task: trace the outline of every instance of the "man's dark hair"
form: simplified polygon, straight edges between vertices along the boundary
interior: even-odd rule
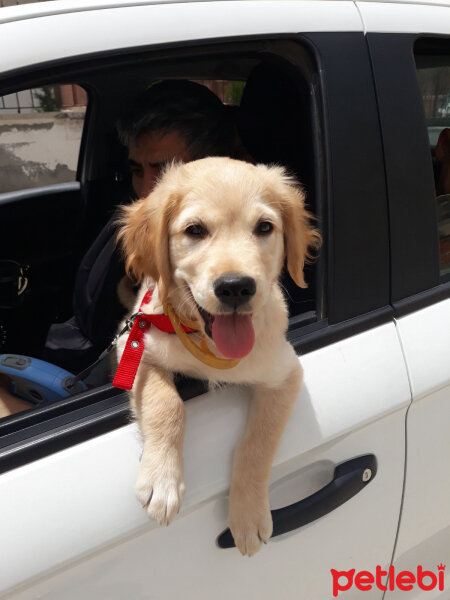
[[[189,152],[193,160],[211,156],[235,156],[237,151],[237,138],[232,111],[222,104],[219,98],[205,86],[188,80],[168,80],[155,83],[137,98],[131,109],[118,124],[118,131],[121,142],[127,147],[136,142],[141,134],[158,131],[164,134],[176,131],[184,138]]]

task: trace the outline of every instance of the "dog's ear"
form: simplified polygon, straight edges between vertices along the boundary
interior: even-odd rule
[[[120,243],[125,260],[126,271],[136,279],[138,283],[146,276],[151,277],[158,285],[158,293],[162,304],[166,301],[171,278],[169,250],[169,226],[172,212],[176,203],[172,194],[165,194],[163,190],[157,188],[146,199],[140,200],[128,206],[122,207],[117,222],[119,226],[117,241]]]
[[[116,241],[120,246],[125,262],[125,268],[127,273],[140,284],[144,276],[147,275],[155,279],[156,274],[151,242],[152,238],[151,225],[148,219],[146,199],[137,201],[130,205],[120,207],[118,211],[118,216],[116,223],[118,230]]]
[[[269,185],[282,216],[284,236],[284,245],[288,271],[295,283],[302,288],[307,288],[304,278],[304,268],[305,262],[309,262],[313,259],[314,253],[320,247],[322,239],[319,231],[312,226],[313,217],[305,208],[305,196],[301,187],[293,178],[289,177],[284,169],[280,167],[268,167]]]

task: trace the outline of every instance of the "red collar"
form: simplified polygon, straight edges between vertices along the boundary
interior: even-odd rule
[[[121,389],[130,390],[132,388],[144,349],[144,334],[149,330],[152,325],[163,332],[170,333],[176,333],[168,316],[163,314],[146,314],[141,312],[145,304],[149,304],[152,298],[153,290],[148,290],[142,301],[138,314],[135,319],[127,340],[126,345],[113,381],[113,386]],[[192,332],[197,331],[186,326],[181,323],[183,330],[187,332]]]

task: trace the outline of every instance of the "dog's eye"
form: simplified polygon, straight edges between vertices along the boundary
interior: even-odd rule
[[[203,225],[199,224],[192,224],[185,229],[185,234],[193,238],[197,238],[202,239],[206,237],[208,233],[206,229]]]
[[[255,232],[256,235],[263,236],[270,234],[273,230],[273,224],[269,221],[260,221],[256,227]]]

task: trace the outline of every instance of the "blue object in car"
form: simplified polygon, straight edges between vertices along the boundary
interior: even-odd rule
[[[10,393],[36,405],[52,404],[75,393],[79,393],[87,389],[86,385],[80,380],[73,386],[74,375],[62,368],[38,359],[21,355],[9,354],[1,354],[0,359],[0,374],[6,375],[11,381]]]

